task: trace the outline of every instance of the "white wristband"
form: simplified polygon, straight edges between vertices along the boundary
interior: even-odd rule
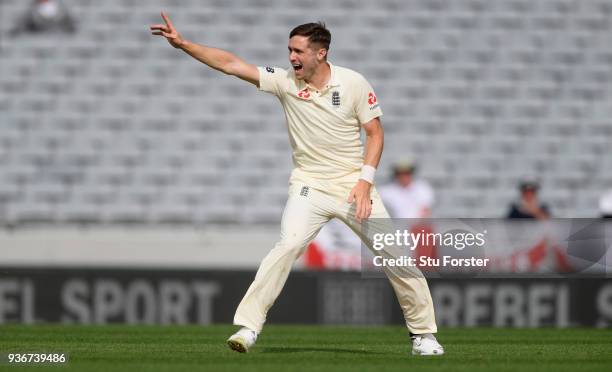
[[[372,166],[368,165],[363,165],[361,172],[360,179],[362,179],[368,182],[368,183],[373,184],[376,170],[377,169]]]

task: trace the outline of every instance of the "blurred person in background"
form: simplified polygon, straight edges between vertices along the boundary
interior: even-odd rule
[[[599,203],[600,217],[606,219],[612,219],[612,189],[608,189],[600,198]]]
[[[401,222],[406,224],[405,228],[409,229],[413,233],[433,233],[434,229],[433,225],[424,219],[430,217],[435,199],[434,191],[428,182],[422,179],[416,178],[416,173],[417,167],[414,161],[407,159],[396,162],[393,166],[393,181],[379,188],[380,195],[392,218],[401,219],[409,219]],[[424,244],[420,243],[413,251],[413,257],[420,263],[420,257],[438,258],[437,247],[433,244]],[[418,265],[424,271],[432,270],[431,267]]]
[[[415,178],[416,170],[416,166],[414,162],[410,160],[397,161],[393,166],[393,182],[379,188],[379,192],[387,209],[393,218],[425,218],[430,216],[434,201],[434,190],[427,181]]]
[[[541,220],[550,218],[550,213],[548,205],[540,202],[538,198],[538,193],[540,186],[536,180],[524,180],[519,184],[520,198],[518,201],[511,203],[507,217],[510,219],[539,219]]]
[[[14,35],[25,33],[38,33],[61,32],[72,33],[76,31],[76,26],[74,21],[65,5],[59,0],[34,0],[27,12],[19,21],[19,23],[10,31]]]

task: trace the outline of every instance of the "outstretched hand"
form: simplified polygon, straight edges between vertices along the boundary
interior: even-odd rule
[[[161,16],[165,24],[157,24],[150,26],[151,31],[153,35],[164,36],[171,45],[176,48],[180,48],[184,41],[181,35],[177,32],[172,23],[168,17],[165,12],[161,12]]]
[[[371,215],[372,205],[370,194],[371,184],[364,180],[360,179],[351,191],[348,197],[347,202],[351,204],[355,202],[355,216],[356,219],[360,224],[363,219],[367,219]]]

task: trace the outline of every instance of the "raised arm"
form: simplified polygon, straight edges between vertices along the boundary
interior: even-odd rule
[[[192,57],[216,70],[220,71],[226,74],[232,75],[249,82],[259,87],[259,72],[256,66],[247,63],[235,55],[225,50],[209,47],[197,44],[184,39],[177,31],[166,14],[163,11],[161,14],[164,24],[157,24],[150,27],[152,34],[165,37],[170,44],[177,49],[181,49]]]

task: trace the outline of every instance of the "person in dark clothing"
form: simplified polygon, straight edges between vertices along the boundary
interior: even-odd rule
[[[10,31],[12,35],[17,35],[23,33],[37,33],[60,32],[72,33],[76,31],[76,26],[74,21],[65,5],[59,0],[34,0],[32,4],[24,16],[20,19],[18,24]]]
[[[539,182],[530,180],[521,182],[519,186],[520,194],[520,200],[511,204],[506,218],[515,219],[547,219],[551,216],[549,208],[546,204],[539,202],[537,194],[540,187]]]

